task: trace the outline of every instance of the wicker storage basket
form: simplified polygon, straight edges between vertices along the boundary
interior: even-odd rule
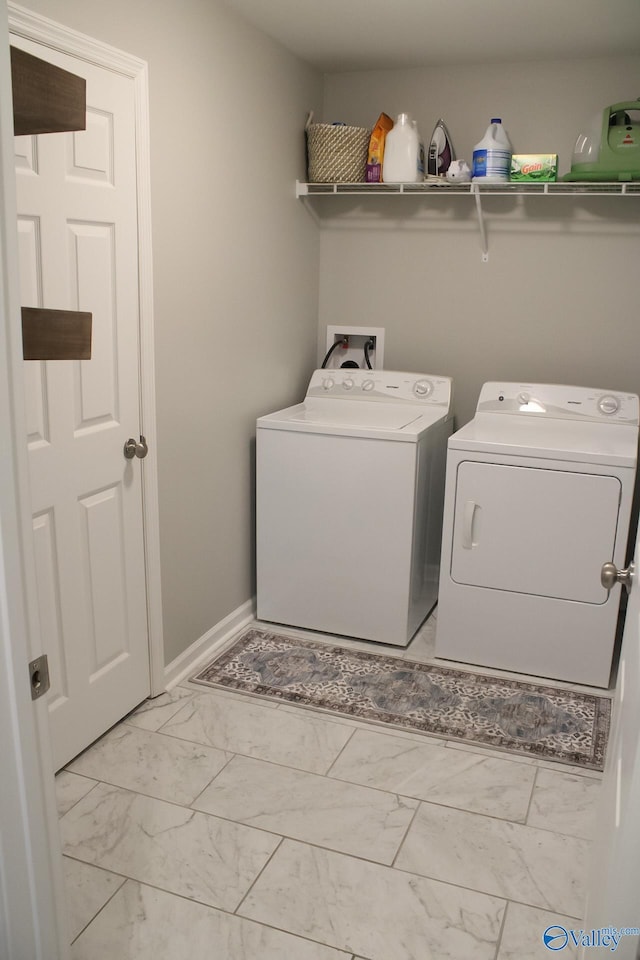
[[[369,141],[371,132],[368,128],[320,123],[310,125],[307,132],[308,160],[308,182],[364,182],[366,178],[366,167]]]

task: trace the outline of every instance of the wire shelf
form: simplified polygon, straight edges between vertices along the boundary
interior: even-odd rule
[[[565,196],[587,195],[592,196],[640,196],[640,181],[592,182],[512,182],[488,184],[471,183],[461,184],[451,184],[446,181],[426,181],[418,183],[308,183],[296,181],[296,197],[327,196],[414,196],[428,195],[432,196],[509,195],[525,196],[538,195]]]
[[[640,196],[640,181],[592,182],[512,182],[485,184],[477,183],[451,184],[444,180],[428,180],[418,183],[318,183],[307,183],[296,181],[296,197],[304,199],[315,197],[354,196],[366,197],[395,196],[415,197],[422,196],[438,197],[463,196],[474,198],[480,237],[483,263],[488,261],[488,243],[483,206],[483,199],[493,196],[512,196],[525,197],[532,196],[585,197]]]

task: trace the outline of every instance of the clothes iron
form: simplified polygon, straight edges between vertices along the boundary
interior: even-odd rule
[[[443,120],[439,119],[437,122],[432,134],[428,149],[427,162],[427,174],[431,176],[444,177],[448,169],[451,162],[456,159],[455,151],[449,134],[446,126]]]
[[[628,181],[640,179],[640,100],[613,104],[595,117],[588,132],[579,134],[574,147],[571,171],[562,178],[566,181]]]

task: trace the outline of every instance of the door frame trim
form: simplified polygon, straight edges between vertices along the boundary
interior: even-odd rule
[[[8,7],[10,32],[68,55],[74,56],[132,79],[134,84],[138,237],[139,331],[140,355],[140,431],[147,439],[149,455],[141,462],[148,636],[150,689],[151,697],[165,691],[164,654],[162,615],[157,463],[157,447],[154,360],[154,326],[151,215],[150,148],[148,81],[148,65],[145,61],[33,12],[9,0]]]

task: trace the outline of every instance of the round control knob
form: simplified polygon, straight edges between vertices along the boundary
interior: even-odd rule
[[[330,390],[334,387],[335,383],[334,379],[332,377],[328,377],[323,379],[322,384],[323,387],[326,391]]]
[[[342,387],[346,390],[351,390],[354,386],[354,380],[351,378],[346,378],[342,383]]]
[[[530,395],[524,392],[520,392],[517,397],[517,402],[521,405],[527,405],[530,401]]]
[[[413,386],[413,391],[416,396],[424,398],[430,396],[433,391],[433,385],[430,380],[423,379],[415,382]]]
[[[598,408],[601,413],[607,415],[612,415],[618,412],[620,404],[618,399],[612,395],[604,395],[598,401]]]
[[[373,390],[373,389],[375,385],[373,380],[369,379],[366,380],[362,382],[362,390],[367,392]]]

